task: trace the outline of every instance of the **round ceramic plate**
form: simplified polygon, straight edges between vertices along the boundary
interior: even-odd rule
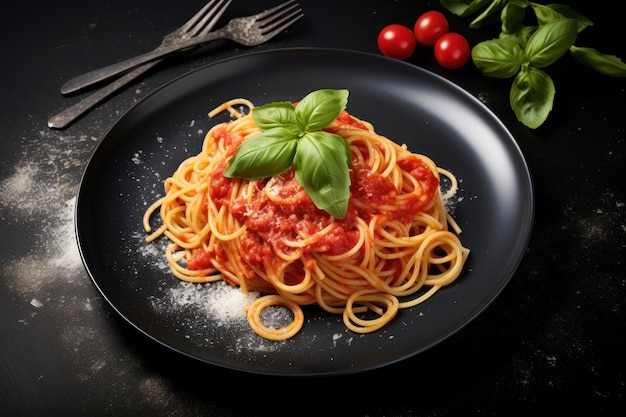
[[[324,375],[349,373],[381,367],[420,353],[454,334],[484,310],[510,281],[526,249],[532,226],[534,209],[531,179],[524,159],[514,139],[498,119],[476,98],[444,79],[412,65],[376,55],[341,50],[304,48],[257,52],[211,64],[170,82],[127,111],[101,141],[85,170],[77,198],[76,225],[79,247],[87,270],[102,295],[117,313],[142,333],[177,352],[217,366],[254,373],[280,375]],[[205,134],[214,124],[228,120],[228,114],[210,120],[206,114],[222,102],[243,96],[258,105],[276,101],[297,101],[311,91],[324,88],[349,89],[348,112],[374,124],[377,132],[399,143],[406,143],[412,152],[424,154],[457,176],[461,186],[450,210],[462,229],[461,241],[472,252],[460,279],[420,306],[401,311],[391,323],[376,333],[358,335],[346,330],[340,316],[331,315],[314,306],[305,308],[305,324],[300,333],[288,341],[272,342],[256,336],[248,326],[241,305],[245,301],[240,291],[219,283],[202,285],[184,284],[170,274],[164,259],[164,240],[146,245],[141,217],[149,204],[163,194],[162,183],[185,158],[199,153]]]

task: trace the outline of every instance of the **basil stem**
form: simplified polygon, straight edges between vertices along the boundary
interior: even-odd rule
[[[508,0],[493,0],[493,2],[477,17],[469,24],[469,28],[480,28],[484,24],[494,21],[500,16],[502,10],[505,6]]]

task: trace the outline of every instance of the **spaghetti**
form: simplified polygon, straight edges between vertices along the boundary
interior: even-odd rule
[[[209,113],[210,117],[228,110],[235,120],[216,125],[207,133],[200,153],[185,160],[164,183],[165,195],[147,208],[143,221],[148,243],[164,235],[170,240],[166,253],[173,275],[182,280],[195,283],[224,280],[245,292],[256,291],[264,295],[247,308],[248,323],[257,334],[270,340],[282,340],[295,336],[305,322],[300,306],[316,305],[329,312],[342,315],[347,328],[358,333],[370,333],[389,323],[400,309],[416,306],[459,277],[469,253],[457,236],[461,231],[446,211],[444,201],[456,192],[457,182],[451,173],[439,168],[427,156],[415,154],[374,131],[373,125],[344,111],[325,130],[345,138],[352,152],[350,196],[347,215],[342,219],[337,219],[316,207],[295,178],[293,168],[275,177],[259,180],[247,180],[224,177],[223,172],[240,143],[260,132],[252,117],[236,110],[240,106],[254,108],[248,100],[236,99],[225,103]],[[268,328],[261,321],[261,310],[273,305],[283,305],[293,312],[293,322],[281,329]],[[440,174],[450,179],[451,186],[444,196],[440,189]],[[162,225],[152,231],[151,218],[158,211]]]

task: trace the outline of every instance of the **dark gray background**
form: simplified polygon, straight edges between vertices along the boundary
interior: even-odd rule
[[[81,265],[73,235],[73,205],[82,172],[100,139],[132,104],[172,78],[213,61],[247,52],[248,48],[220,42],[165,64],[62,132],[47,129],[46,119],[80,98],[62,98],[58,88],[71,76],[141,53],[158,45],[163,35],[186,21],[204,2],[138,1],[16,3],[2,15],[0,29],[3,41],[1,97],[0,236],[2,259],[0,278],[0,415],[168,415],[176,416],[313,415],[381,416],[524,415],[551,407],[574,411],[585,403],[599,416],[624,411],[626,390],[624,358],[625,311],[624,246],[626,232],[624,187],[625,81],[595,74],[566,56],[547,70],[556,83],[556,105],[546,124],[533,132],[517,122],[508,104],[509,81],[483,77],[471,64],[458,71],[443,70],[435,63],[429,50],[420,46],[409,62],[437,73],[467,90],[500,117],[521,147],[533,176],[536,198],[535,225],[526,255],[510,284],[484,313],[453,337],[418,356],[380,370],[341,378],[280,379],[232,373],[182,358],[154,344],[114,316]],[[358,1],[330,2],[301,0],[307,17],[279,38],[254,50],[292,46],[325,46],[377,53],[376,40],[379,29],[392,22],[411,26],[419,14],[431,8],[441,9],[437,1]],[[596,23],[580,34],[577,44],[626,58],[620,18],[609,1],[570,1],[571,6]],[[497,28],[468,29],[469,20],[450,17],[451,28],[466,35],[472,44],[496,36]],[[276,2],[234,1],[223,19],[249,14]]]

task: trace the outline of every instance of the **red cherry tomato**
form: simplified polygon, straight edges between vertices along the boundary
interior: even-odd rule
[[[448,69],[456,69],[462,67],[469,59],[471,52],[468,41],[460,34],[453,32],[449,32],[440,37],[436,43],[434,49],[435,58],[440,65]]]
[[[414,36],[416,37],[417,41],[426,46],[434,46],[437,40],[443,35],[448,32],[449,28],[448,20],[446,18],[441,12],[433,10],[423,13],[416,21],[414,27]]]
[[[391,24],[382,29],[378,37],[378,47],[383,55],[401,60],[405,60],[413,54],[416,46],[416,40],[414,34],[408,27],[398,24]]]

